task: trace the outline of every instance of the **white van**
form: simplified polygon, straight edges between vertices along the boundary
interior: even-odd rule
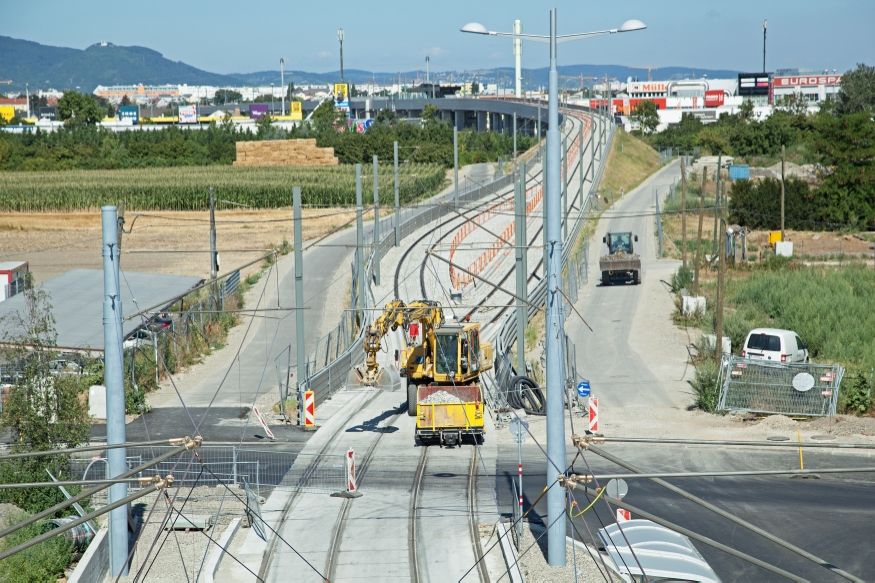
[[[758,328],[749,332],[742,350],[742,358],[769,360],[782,363],[809,362],[808,344],[802,342],[798,335],[790,330],[766,328]]]

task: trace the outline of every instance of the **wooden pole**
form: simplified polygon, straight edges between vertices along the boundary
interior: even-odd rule
[[[685,270],[687,268],[686,253],[686,242],[687,238],[686,227],[686,189],[685,166],[685,160],[683,156],[681,159],[682,185],[682,245],[681,249],[682,261],[682,266]]]
[[[725,248],[726,232],[725,223],[722,216],[719,216],[718,221],[719,232],[718,236],[718,252],[717,265],[718,275],[716,305],[716,325],[715,329],[716,339],[715,360],[718,370],[721,365],[722,353],[723,311],[723,289],[725,266]],[[722,215],[719,202],[715,209],[716,215]],[[718,201],[720,200],[718,190]]]
[[[700,206],[698,220],[698,231],[696,245],[696,251],[694,268],[695,272],[694,277],[694,285],[695,295],[699,295],[699,279],[701,252],[701,248],[703,231],[704,204],[705,196],[705,186],[707,179],[707,167],[703,167],[702,189],[700,199]]]
[[[782,234],[781,240],[785,241],[785,147],[782,143],[781,173],[781,236]]]

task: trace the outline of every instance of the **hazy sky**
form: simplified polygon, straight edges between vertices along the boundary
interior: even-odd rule
[[[522,19],[524,32],[547,34],[549,5],[534,1],[504,0],[491,2],[454,0],[437,1],[299,2],[212,0],[198,3],[160,0],[132,3],[91,0],[43,0],[34,6],[31,2],[4,2],[0,34],[51,45],[82,48],[103,40],[117,44],[147,46],[168,57],[216,73],[249,72],[279,68],[278,58],[285,57],[286,69],[324,72],[338,70],[337,28],[345,29],[344,68],[391,72],[425,67],[425,56],[430,55],[432,70],[513,66],[511,40],[459,33],[460,26],[475,20],[491,30],[511,31],[513,19]],[[556,0],[559,34],[616,28],[626,19],[636,18],[646,23],[649,29],[559,45],[559,64],[618,64],[632,66],[680,66],[758,71],[762,66],[762,20],[768,19],[767,68],[850,69],[859,61],[875,65],[875,41],[871,33],[875,18],[875,0],[735,0],[731,2],[680,0],[631,0],[608,2]],[[523,67],[547,66],[546,45],[524,44]]]

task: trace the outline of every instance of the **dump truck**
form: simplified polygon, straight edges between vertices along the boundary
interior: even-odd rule
[[[608,232],[602,241],[608,245],[609,253],[600,257],[599,265],[602,285],[610,285],[616,281],[630,281],[635,284],[640,284],[641,261],[639,256],[634,253],[633,241],[637,243],[638,237],[630,232],[620,232],[614,233]]]
[[[386,370],[378,365],[375,357],[381,348],[381,340],[389,331],[401,328],[407,333],[411,323],[418,323],[421,329],[416,336],[418,340],[410,343],[399,351],[399,373],[402,381],[406,381],[408,414],[416,417],[416,438],[426,444],[436,442],[442,445],[457,445],[466,437],[482,441],[484,434],[484,406],[483,392],[479,383],[481,373],[493,367],[493,344],[480,341],[480,323],[470,322],[470,316],[452,323],[446,322],[441,306],[436,301],[422,300],[406,304],[399,299],[386,304],[382,315],[366,330],[364,342],[366,360],[364,364],[354,368],[359,383],[364,386],[381,386]]]

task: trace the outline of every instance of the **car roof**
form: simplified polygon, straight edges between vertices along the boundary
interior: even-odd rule
[[[752,330],[749,334],[760,333],[764,333],[776,335],[780,335],[786,333],[795,335],[796,333],[794,331],[785,329],[765,328],[757,328]]]

